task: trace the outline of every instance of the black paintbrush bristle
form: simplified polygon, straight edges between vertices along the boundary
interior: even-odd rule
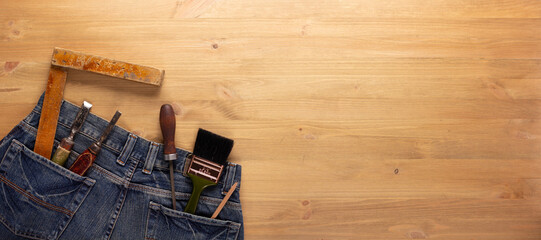
[[[234,141],[232,140],[218,135],[200,128],[197,135],[196,141],[194,147],[193,154],[197,156],[219,164],[224,165],[227,161],[227,159],[232,149]]]

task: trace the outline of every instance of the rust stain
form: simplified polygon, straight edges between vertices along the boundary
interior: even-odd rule
[[[55,49],[52,60],[53,65],[72,68],[80,70],[89,71],[115,77],[156,85],[160,85],[163,78],[163,71],[154,68],[117,61],[101,57],[88,55],[62,49]]]
[[[13,71],[19,64],[21,62],[5,62],[4,67],[4,71],[5,73],[9,73]]]

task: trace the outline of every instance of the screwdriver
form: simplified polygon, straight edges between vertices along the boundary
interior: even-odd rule
[[[58,146],[51,160],[59,165],[63,166],[69,155],[74,144],[74,138],[75,134],[79,132],[92,106],[92,104],[86,101],[84,101],[79,111],[76,116],[71,128],[70,133],[68,137],[62,139],[61,143]]]
[[[69,170],[80,175],[83,176],[93,163],[101,149],[101,146],[103,142],[107,137],[120,117],[122,112],[116,111],[116,112],[112,119],[105,130],[102,134],[98,141],[94,142],[91,146],[78,156],[76,160],[69,169]]]
[[[175,135],[176,122],[173,107],[169,104],[165,104],[161,106],[160,113],[160,125],[162,132],[164,144],[164,160],[169,161],[170,178],[171,192],[172,204],[173,210],[176,210],[176,201],[174,181],[174,162],[177,158],[177,154],[174,141]]]

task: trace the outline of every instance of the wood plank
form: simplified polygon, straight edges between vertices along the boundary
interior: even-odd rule
[[[337,119],[363,120],[378,119],[384,120],[397,119],[509,119],[541,119],[541,100],[516,100],[512,101],[490,100],[436,100],[428,102],[421,99],[409,99],[405,100],[389,99],[345,99],[325,99],[317,100],[311,99],[277,100],[223,101],[209,101],[205,100],[181,101],[176,104],[183,111],[182,119],[195,121],[203,119],[209,119],[226,121],[231,120],[320,120],[330,121]],[[140,115],[148,111],[135,107],[143,101],[139,100],[135,102],[131,101],[134,96],[125,97],[119,96],[110,96],[106,98],[87,97],[92,103],[102,106],[102,109],[113,109],[121,104],[117,100],[124,100],[122,106],[129,108],[134,107],[133,111]],[[160,99],[146,103],[150,110],[152,106],[160,105]]]
[[[512,238],[527,239],[538,239],[541,235],[538,230],[541,224],[537,221],[525,221],[524,219],[540,218],[539,212],[530,210],[539,208],[539,200],[506,201],[465,199],[425,200],[421,199],[413,200],[389,200],[385,199],[363,200],[341,200],[339,205],[335,199],[314,200],[299,199],[290,201],[266,200],[244,207],[249,211],[259,212],[248,218],[244,221],[260,223],[253,226],[247,226],[247,231],[251,231],[257,239],[295,239],[299,238],[316,239],[352,239],[356,238],[369,239],[504,239]],[[350,214],[342,215],[342,209],[348,209]],[[263,215],[264,212],[276,212],[272,215]],[[372,218],[374,213],[378,215],[377,219]]]
[[[294,121],[278,123],[255,121],[220,121],[208,122],[183,120],[177,129],[177,136],[187,136],[177,140],[177,146],[192,150],[196,131],[198,127],[219,131],[235,139],[238,143],[231,157],[233,161],[248,159],[256,159],[267,162],[277,161],[285,163],[292,162],[300,164],[306,161],[323,161],[322,157],[334,152],[340,152],[338,156],[333,156],[333,162],[342,162],[366,160],[371,161],[380,161],[376,159],[481,159],[510,160],[514,159],[533,160],[538,159],[541,131],[540,121],[527,119],[503,120],[426,120],[415,121],[395,120],[386,121],[378,120],[370,120],[342,122],[338,128],[332,122],[304,122]],[[129,111],[130,119],[121,121],[122,126],[152,140],[161,141],[160,130],[142,126],[155,126],[154,120],[136,120],[144,117],[145,113],[135,114]],[[5,135],[15,123],[3,125]],[[277,159],[274,152],[279,148],[281,156]],[[14,106],[4,111],[13,111],[20,106]],[[263,149],[257,146],[268,146]]]
[[[541,19],[469,19],[463,20],[441,19],[358,19],[284,20],[280,19],[236,20],[211,19],[205,20],[166,21],[132,20],[126,29],[126,21],[95,20],[91,21],[75,20],[67,22],[56,20],[43,21],[21,20],[9,25],[11,19],[2,18],[0,22],[8,22],[0,31],[5,33],[0,39],[4,40],[8,52],[14,57],[21,58],[30,51],[49,57],[50,50],[44,51],[56,46],[77,50],[84,49],[98,55],[106,55],[114,59],[120,59],[118,53],[129,53],[136,49],[141,49],[138,54],[127,54],[139,59],[149,57],[154,61],[145,60],[139,64],[152,65],[161,69],[163,64],[171,63],[163,59],[244,59],[249,58],[284,59],[312,59],[329,58],[336,59],[388,57],[433,58],[479,58],[484,59],[507,58],[520,59],[539,58],[541,54],[540,47],[541,31],[538,27],[541,23]],[[131,58],[121,58],[128,62],[135,62]],[[86,41],[75,41],[83,37]],[[62,29],[59,33],[52,29]],[[121,29],[131,33],[126,34]]]
[[[68,4],[64,1],[58,0],[44,2],[24,0],[15,2],[10,1],[3,3],[3,7],[0,11],[15,17],[26,17],[30,15],[44,19],[55,18],[60,15],[68,19],[86,19],[90,21],[95,20],[97,15],[101,18],[110,18],[131,19],[135,17],[169,19],[202,18],[284,18],[296,19],[325,17],[330,18],[343,18],[347,17],[356,18],[370,17],[387,18],[407,17],[415,18],[538,18],[541,14],[541,4],[537,1],[507,0],[478,0],[474,3],[466,0],[451,1],[445,0],[422,0],[404,1],[396,0],[388,1],[384,4],[368,0],[350,1],[338,1],[327,0],[314,2],[309,0],[298,0],[294,2],[282,0],[276,1],[255,0],[247,2],[240,0],[217,1],[213,0],[192,0],[181,1],[169,0],[153,2],[143,2],[135,4],[122,2],[100,1],[83,2],[75,5]],[[51,9],[46,12],[42,9]]]
[[[541,60],[483,60],[461,59],[450,60],[444,59],[380,59],[339,61],[335,60],[288,60],[278,61],[270,60],[238,61],[182,62],[183,67],[168,71],[169,80],[161,91],[164,97],[156,94],[157,90],[107,77],[76,71],[70,71],[67,92],[88,91],[90,96],[99,95],[103,91],[120,88],[144,96],[151,95],[153,99],[166,99],[179,91],[183,92],[183,100],[255,100],[317,98],[333,99],[344,98],[383,99],[485,99],[490,100],[539,99],[541,95]],[[0,83],[3,91],[9,94],[19,94],[21,84],[25,85],[24,91],[32,91],[32,95],[39,95],[45,83],[40,79],[48,70],[48,65],[44,63],[30,62],[16,62],[17,66],[8,73],[3,73],[0,67]],[[69,96],[72,101],[82,100],[75,94]],[[7,62],[0,62],[1,67]]]

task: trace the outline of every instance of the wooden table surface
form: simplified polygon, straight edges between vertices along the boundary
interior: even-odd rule
[[[171,102],[177,110],[177,146],[192,150],[197,128],[202,127],[236,140],[230,161],[243,165],[241,196],[247,239],[541,239],[541,0],[415,0],[409,1],[291,0],[77,1],[1,0],[0,7],[0,136],[4,135],[30,111],[45,87],[53,47],[60,47],[111,58],[166,69],[165,80],[161,88],[75,71],[69,72],[64,98],[78,104],[87,99],[94,104],[93,112],[108,119],[117,108],[123,112],[119,125],[148,139],[161,141],[158,119],[160,105]]]

